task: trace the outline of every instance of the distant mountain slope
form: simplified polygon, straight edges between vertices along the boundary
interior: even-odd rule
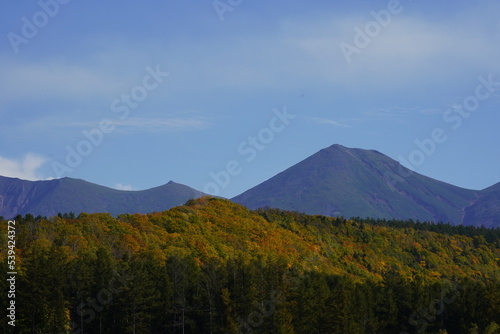
[[[81,212],[93,213],[102,212],[108,212],[114,215],[125,213],[143,213],[155,211],[163,211],[184,203],[189,199],[201,197],[203,193],[186,186],[171,181],[163,186],[141,191],[123,191],[109,188],[78,179],[66,178],[47,181],[28,181],[12,178],[0,177],[0,215],[9,218],[19,214],[31,213],[35,215],[54,216],[58,213],[73,212],[77,214]]]
[[[483,190],[478,193],[479,198],[474,204],[466,208],[465,211],[464,224],[478,226],[483,225],[486,227],[500,226],[500,183],[496,184]]]
[[[380,218],[417,219],[424,221],[440,221],[458,224],[463,223],[463,208],[472,205],[478,196],[478,192],[457,187],[410,171],[402,166],[396,161],[374,150],[352,149],[337,145],[324,149],[257,186],[233,198],[234,201],[253,209],[266,206],[315,214],[350,217],[354,216]]]

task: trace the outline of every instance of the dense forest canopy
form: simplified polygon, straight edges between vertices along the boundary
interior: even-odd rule
[[[29,215],[16,217],[16,328],[2,322],[1,333],[321,333],[500,333],[500,230],[391,220],[351,219],[313,216],[273,209],[250,210],[224,199],[204,197],[164,212],[119,215],[115,218],[108,214],[59,215],[48,219]],[[7,221],[3,219],[0,248],[3,273],[7,272]],[[8,291],[8,281],[2,280],[2,291]],[[2,308],[6,310],[8,301],[2,298]]]

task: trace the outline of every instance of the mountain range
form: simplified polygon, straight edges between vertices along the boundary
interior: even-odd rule
[[[396,161],[377,151],[345,147],[340,145],[333,145],[320,151],[262,183],[231,199],[251,209],[270,207],[318,215],[388,219],[407,219],[491,227],[500,226],[500,182],[482,191],[461,188],[411,171]],[[34,215],[51,216],[67,212],[86,213],[107,212],[116,215],[123,213],[146,213],[156,211],[163,211],[205,194],[187,186],[171,181],[163,186],[141,191],[126,191],[113,189],[76,179],[66,178],[47,181],[28,181],[0,176],[0,216],[9,217],[29,213]]]
[[[34,215],[53,216],[59,213],[67,213],[72,212],[78,214],[82,212],[91,213],[108,212],[115,216],[124,213],[145,213],[157,211],[163,211],[176,206],[184,204],[187,200],[200,197],[206,194],[184,185],[171,181],[164,185],[146,190],[138,191],[126,191],[113,189],[95,184],[79,179],[65,178],[46,181],[27,181],[14,178],[0,177],[0,216],[11,218],[18,214],[25,214],[30,213]]]

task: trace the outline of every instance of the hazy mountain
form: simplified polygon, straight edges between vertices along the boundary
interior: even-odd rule
[[[486,227],[500,226],[500,183],[496,184],[479,192],[478,193],[478,200],[473,204],[465,209],[464,224],[479,226],[483,225]]]
[[[344,147],[338,144],[324,149],[257,186],[233,198],[234,201],[253,209],[266,206],[309,213],[333,216],[411,219],[425,221],[460,223],[482,225],[481,219],[486,219],[484,223],[491,226],[500,224],[500,184],[481,192],[457,187],[410,171],[394,160],[374,150],[354,149]]]
[[[0,216],[11,218],[18,214],[30,213],[34,215],[51,216],[61,213],[72,212],[76,214],[83,212],[91,213],[102,212],[108,212],[114,215],[125,213],[143,213],[155,211],[163,211],[178,205],[184,204],[187,200],[200,197],[203,193],[181,184],[170,181],[165,185],[141,191],[125,191],[113,189],[84,181],[79,179],[65,178],[47,181],[27,181],[14,178],[0,177]]]

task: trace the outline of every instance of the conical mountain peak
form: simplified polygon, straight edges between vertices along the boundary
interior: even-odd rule
[[[458,224],[463,223],[463,209],[474,202],[477,196],[475,191],[460,188],[410,171],[402,166],[398,162],[375,150],[368,150],[356,148],[349,148],[335,144],[316,153],[259,185],[237,196],[233,200],[252,209],[266,206],[315,214],[350,217],[354,216],[380,218],[417,219],[424,221],[443,221]]]

